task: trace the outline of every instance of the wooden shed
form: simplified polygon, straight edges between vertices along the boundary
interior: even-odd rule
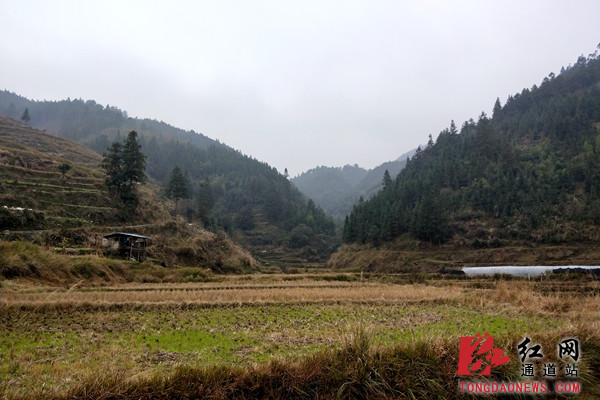
[[[133,259],[141,262],[145,260],[147,255],[146,251],[146,247],[150,245],[152,240],[148,237],[136,234],[120,232],[113,232],[113,233],[103,236],[102,243],[102,247],[119,252],[120,255],[129,259]]]

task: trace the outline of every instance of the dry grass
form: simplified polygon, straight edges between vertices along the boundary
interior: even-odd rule
[[[283,283],[282,285],[272,286],[225,287],[221,288],[213,284],[202,286],[190,286],[167,288],[162,287],[156,288],[148,287],[143,291],[139,286],[134,290],[104,291],[73,291],[45,293],[26,293],[7,291],[2,298],[5,306],[33,305],[78,304],[84,303],[99,304],[158,303],[187,303],[214,304],[220,305],[246,303],[287,303],[328,301],[381,302],[424,301],[439,300],[449,302],[463,297],[463,289],[454,287],[436,287],[421,285],[390,285],[369,283],[359,284],[342,283],[335,285],[320,283],[304,286],[295,283]]]
[[[198,236],[191,234],[195,231],[190,230],[190,238],[193,242],[192,246],[183,250],[167,245],[156,246],[159,253],[166,258],[169,268],[164,268],[159,260],[149,259],[142,263],[103,257],[101,249],[94,249],[98,254],[72,256],[24,241],[0,242],[0,251],[3,255],[0,259],[0,276],[7,279],[20,281],[26,284],[60,286],[66,289],[83,280],[85,286],[123,284],[129,282],[170,282],[203,281],[216,278],[209,268],[216,264],[221,270],[249,272],[257,268],[257,264],[250,254],[229,240],[198,229]]]
[[[543,293],[538,290],[534,290],[531,282],[523,281],[497,281],[496,287],[489,299],[482,306],[486,308],[509,304],[515,312],[524,312],[531,315],[561,316],[568,316],[568,324],[564,329],[576,332],[578,336],[588,338],[592,340],[600,340],[600,295],[598,283],[593,281],[589,283],[588,288],[594,289],[586,294],[580,294],[572,292],[557,292]],[[578,282],[567,283],[566,288],[573,288],[582,284]]]
[[[378,247],[370,245],[352,244],[344,244],[332,255],[327,263],[328,268],[339,270],[394,272],[438,271],[441,267],[450,267],[454,268],[466,266],[493,265],[597,265],[600,258],[600,249],[596,246],[585,244],[580,244],[553,246],[541,245],[532,247],[519,244],[515,246],[508,245],[498,248],[473,249],[454,244],[447,244],[442,247],[421,242],[400,238],[395,242],[388,243]]]
[[[600,379],[597,370],[600,363],[599,296],[595,280],[556,281],[548,280],[436,280],[412,285],[383,283],[376,281],[345,281],[343,277],[302,274],[297,276],[227,276],[219,282],[169,284],[128,284],[104,287],[73,286],[69,289],[23,285],[3,285],[0,312],[4,335],[1,391],[6,398],[317,398],[460,398],[455,386],[459,336],[488,331],[496,337],[495,345],[511,353],[525,334],[549,350],[564,337],[580,338],[584,356],[581,381],[586,391],[581,398],[596,398],[600,394],[593,384]],[[494,379],[518,379],[517,364],[499,370]]]

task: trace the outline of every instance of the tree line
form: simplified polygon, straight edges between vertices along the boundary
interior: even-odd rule
[[[379,244],[404,235],[433,243],[442,243],[454,236],[467,237],[474,246],[496,246],[511,240],[529,240],[546,243],[557,243],[578,240],[590,240],[597,236],[597,230],[600,225],[600,135],[597,128],[600,118],[600,59],[596,53],[586,58],[580,57],[576,64],[565,69],[558,75],[550,74],[541,84],[509,97],[504,107],[496,100],[491,119],[483,112],[477,121],[467,120],[459,131],[454,122],[440,133],[435,143],[431,137],[425,149],[420,149],[392,182],[385,177],[385,187],[377,196],[356,205],[345,221],[342,241]]]
[[[208,229],[222,229],[230,233],[241,232],[253,243],[260,245],[283,245],[293,242],[292,231],[299,227],[301,232],[311,232],[314,246],[331,245],[335,240],[335,228],[332,220],[319,207],[312,203],[293,187],[285,176],[273,168],[194,131],[184,131],[161,121],[131,118],[126,112],[109,105],[103,106],[91,100],[33,101],[6,91],[0,91],[0,113],[19,119],[27,108],[30,119],[29,124],[41,129],[46,129],[63,137],[78,141],[98,152],[110,156],[105,165],[115,171],[120,171],[115,160],[123,158],[116,155],[123,151],[128,132],[135,131],[140,148],[145,157],[145,173],[148,178],[165,188],[163,194],[177,201],[178,212],[190,221],[203,223]],[[118,179],[108,182],[111,191],[122,206],[136,204],[135,185],[126,185]],[[176,166],[185,178],[187,189],[183,193],[176,187],[168,187]],[[115,142],[121,145],[116,148],[112,147]]]
[[[285,245],[301,248],[300,243],[321,248],[330,247],[335,240],[335,228],[333,220],[311,200],[306,199],[289,181],[286,177],[270,166],[222,145],[216,145],[206,148],[202,148],[188,142],[162,139],[155,135],[139,135],[133,130],[124,140],[118,133],[115,141],[109,146],[101,164],[107,173],[106,183],[110,193],[119,201],[124,213],[131,213],[137,204],[135,184],[144,182],[146,174],[162,186],[164,196],[175,201],[175,212],[183,216],[190,222],[200,222],[208,229],[225,231],[232,235],[237,231],[245,234],[254,245]],[[131,180],[131,171],[137,171],[136,179]],[[131,153],[139,154],[132,158]]]

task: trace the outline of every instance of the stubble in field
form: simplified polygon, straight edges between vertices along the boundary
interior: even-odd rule
[[[246,366],[250,368],[264,362],[298,362],[314,352],[343,348],[350,332],[358,326],[368,329],[370,344],[375,348],[390,348],[402,343],[417,346],[424,343],[434,343],[441,348],[451,346],[463,335],[488,332],[496,337],[496,342],[512,348],[525,334],[548,344],[558,338],[575,336],[586,343],[598,343],[598,295],[593,282],[542,282],[481,280],[435,280],[419,284],[392,284],[377,282],[321,280],[306,276],[290,281],[282,277],[231,279],[216,283],[195,284],[125,285],[112,287],[63,289],[24,287],[4,287],[2,297],[2,391],[9,397],[24,397],[31,392],[53,395],[65,392],[100,374],[117,375],[128,381],[169,374],[184,366]]]

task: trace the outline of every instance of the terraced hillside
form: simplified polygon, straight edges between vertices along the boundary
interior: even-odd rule
[[[97,257],[101,235],[117,230],[125,229],[152,237],[156,242],[149,250],[148,270],[141,279],[158,279],[149,276],[156,272],[162,280],[165,276],[164,266],[202,268],[222,272],[248,271],[257,266],[256,261],[245,251],[225,237],[205,231],[200,225],[189,226],[171,216],[172,204],[159,197],[159,187],[149,183],[139,187],[140,206],[135,217],[124,221],[114,201],[106,192],[104,172],[98,167],[102,157],[80,144],[37,130],[12,119],[0,116],[0,232],[7,243],[2,249],[4,257],[0,272],[4,278],[17,277],[44,280],[45,271],[51,275],[63,271],[62,280],[105,278],[110,280],[135,279],[129,268],[122,268],[116,275],[103,267],[108,261]],[[70,265],[83,263],[89,266],[84,274],[72,273]],[[13,252],[16,258],[10,259],[9,241],[19,248]],[[93,256],[72,257],[62,253],[85,254],[97,254]],[[63,174],[58,168],[67,163],[71,168]],[[34,265],[36,273],[31,274],[28,265]],[[48,253],[48,245],[56,246],[50,250],[61,254]],[[29,246],[19,241],[24,239],[33,243]],[[192,269],[192,277],[201,272]]]
[[[101,160],[101,156],[80,144],[37,130],[12,119],[0,116],[0,230],[25,230],[103,225],[117,221],[117,211],[105,188],[103,171],[98,167]],[[59,171],[60,164],[68,164],[71,168],[64,174]]]
[[[32,128],[15,120],[0,116],[0,201],[2,219],[0,225],[1,229],[41,229],[55,227],[67,227],[91,225],[115,220],[116,211],[104,187],[104,176],[98,166],[102,157],[81,145]],[[57,167],[62,164],[67,164],[72,167],[64,176]]]

